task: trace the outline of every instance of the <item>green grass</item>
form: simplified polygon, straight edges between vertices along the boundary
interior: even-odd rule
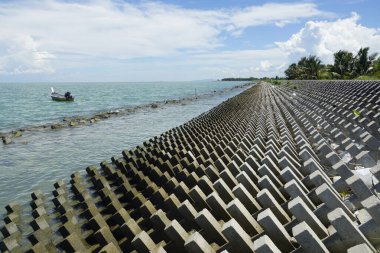
[[[380,72],[375,72],[377,73],[374,73],[370,75],[363,75],[356,78],[354,79],[359,80],[380,80]]]

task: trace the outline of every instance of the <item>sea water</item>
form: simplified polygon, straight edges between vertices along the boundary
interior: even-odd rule
[[[224,92],[190,101],[186,103],[172,104],[155,109],[147,107],[134,113],[115,117],[86,126],[53,130],[25,131],[22,137],[15,139],[15,143],[8,145],[0,144],[0,208],[12,201],[26,204],[30,200],[30,192],[40,189],[47,194],[52,192],[54,182],[63,178],[68,185],[70,174],[76,171],[84,172],[86,167],[93,164],[97,165],[104,160],[109,160],[113,155],[120,156],[123,149],[132,148],[150,138],[179,125],[208,110],[229,98],[243,91],[243,89],[228,89],[244,83],[238,82],[159,82],[157,83],[101,83],[11,84],[0,84],[0,132],[62,120],[63,116],[90,115],[96,112],[136,106],[171,99],[178,99],[223,90]],[[50,86],[63,93],[69,90],[75,97],[75,103],[55,102],[50,99]]]

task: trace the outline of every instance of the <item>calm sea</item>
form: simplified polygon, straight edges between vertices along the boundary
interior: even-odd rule
[[[13,201],[26,204],[30,199],[30,193],[35,190],[40,189],[48,194],[53,190],[53,183],[62,178],[68,184],[70,173],[77,171],[83,171],[88,165],[97,164],[103,160],[109,160],[112,155],[121,156],[122,149],[135,147],[150,138],[185,122],[208,110],[229,98],[243,91],[243,89],[228,90],[228,88],[244,83],[238,82],[157,82],[155,83],[69,83],[41,84],[22,83],[16,84],[0,84],[0,132],[4,132],[22,127],[47,123],[62,120],[64,116],[85,115],[90,115],[96,112],[136,106],[159,101],[182,98],[222,90],[226,90],[213,96],[195,100],[185,104],[175,104],[156,109],[147,108],[132,114],[115,117],[92,125],[75,128],[67,128],[55,131],[49,130],[26,132],[14,144],[6,145],[0,144],[0,208]],[[70,91],[75,97],[75,103],[62,103],[50,101],[50,86],[61,92]],[[6,211],[2,209],[0,213]]]

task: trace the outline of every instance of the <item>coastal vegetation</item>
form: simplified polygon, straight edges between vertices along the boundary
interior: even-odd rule
[[[340,79],[348,80],[351,79],[370,80],[375,79],[380,79],[380,58],[377,53],[369,53],[370,47],[360,48],[355,55],[351,52],[344,50],[340,50],[334,54],[334,60],[333,64],[323,64],[321,60],[315,55],[311,55],[307,57],[303,57],[296,63],[292,63],[285,71],[286,79],[295,80]]]

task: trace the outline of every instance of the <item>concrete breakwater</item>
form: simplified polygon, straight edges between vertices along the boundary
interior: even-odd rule
[[[77,252],[313,252],[375,252],[380,249],[380,202],[377,196],[378,182],[380,178],[379,159],[379,128],[380,84],[376,82],[308,82],[304,81],[295,89],[264,84],[257,85],[183,125],[166,132],[131,150],[124,150],[121,157],[112,157],[111,162],[102,162],[99,168],[88,166],[86,175],[73,173],[69,182],[56,181],[52,197],[37,191],[31,194],[30,209],[11,202],[6,208],[5,224],[1,229],[0,250],[14,252]],[[368,186],[356,172],[368,168],[373,184]]]
[[[252,85],[254,83],[245,83],[243,84],[234,86],[206,93],[197,94],[193,96],[159,101],[134,106],[122,107],[104,111],[99,111],[89,115],[79,115],[67,117],[63,117],[62,120],[54,122],[30,126],[26,126],[6,132],[0,132],[0,138],[5,145],[14,143],[16,139],[18,140],[25,132],[48,131],[52,130],[54,131],[65,128],[86,126],[91,125],[104,120],[118,116],[123,116],[132,114],[144,110],[157,109],[173,105],[185,105],[197,99],[206,99],[211,97],[220,95],[226,92],[242,89],[244,89]]]

